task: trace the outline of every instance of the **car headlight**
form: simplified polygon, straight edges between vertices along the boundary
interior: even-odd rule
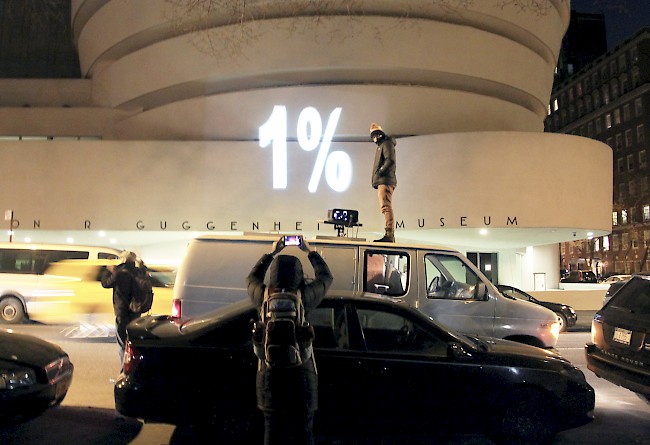
[[[32,370],[28,369],[24,369],[8,370],[0,369],[0,389],[13,389],[32,385],[36,383],[36,377]]]
[[[550,330],[554,338],[559,338],[561,327],[559,322],[556,322],[551,325]]]

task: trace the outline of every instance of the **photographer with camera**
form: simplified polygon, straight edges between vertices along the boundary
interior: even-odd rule
[[[314,415],[318,404],[317,394],[318,382],[314,355],[311,351],[311,338],[300,343],[300,354],[295,365],[285,366],[276,366],[262,355],[258,355],[259,359],[256,381],[257,404],[259,409],[263,411],[265,420],[264,435],[264,445],[293,444],[314,445],[313,430]],[[272,252],[262,256],[252,269],[247,278],[247,288],[249,296],[258,308],[268,308],[268,298],[280,293],[295,293],[298,303],[304,306],[304,318],[308,323],[310,311],[318,305],[332,283],[333,277],[325,261],[316,251],[312,251],[308,243],[302,237],[284,236],[274,243]],[[315,272],[315,280],[306,283],[301,262],[295,255],[278,255],[288,244],[294,242],[296,246],[308,254],[308,258]],[[265,275],[269,268],[269,286],[264,284]]]

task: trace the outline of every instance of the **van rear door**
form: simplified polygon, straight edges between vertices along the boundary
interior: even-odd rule
[[[311,243],[313,248],[319,253],[326,262],[334,278],[330,290],[343,291],[355,291],[356,279],[358,271],[358,247],[354,246],[334,245]],[[309,264],[308,259],[302,262]]]

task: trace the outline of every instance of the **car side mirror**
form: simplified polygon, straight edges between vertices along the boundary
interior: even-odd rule
[[[471,354],[468,353],[463,347],[460,343],[454,342],[450,342],[448,345],[447,349],[448,351],[448,355],[453,357],[456,358],[460,358],[469,357]]]

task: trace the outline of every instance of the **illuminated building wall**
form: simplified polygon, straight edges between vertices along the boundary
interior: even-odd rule
[[[602,235],[611,230],[611,151],[605,144],[579,137],[542,133],[558,50],[569,20],[569,4],[554,0],[546,11],[523,10],[493,1],[469,2],[409,1],[332,1],[325,10],[296,9],[296,1],[247,2],[252,21],[230,25],[232,17],[185,14],[164,1],[72,1],[72,25],[83,77],[64,97],[30,84],[0,82],[0,91],[14,91],[15,101],[5,102],[0,110],[2,135],[55,136],[51,141],[0,141],[0,149],[20,171],[4,163],[0,168],[1,180],[19,183],[26,178],[40,178],[12,192],[0,191],[0,205],[17,211],[21,229],[37,235],[44,230],[73,231],[88,235],[96,229],[128,233],[140,249],[173,232],[180,237],[199,231],[303,231],[308,234],[334,234],[319,223],[331,207],[359,209],[362,235],[373,238],[384,226],[369,178],[374,149],[367,132],[373,121],[398,138],[398,186],[395,197],[398,239],[450,244],[464,250],[501,252],[501,265],[516,265],[498,274],[515,282],[529,280],[530,271],[515,264],[527,246],[544,246],[591,233]],[[569,192],[588,181],[592,192],[576,200]],[[570,167],[586,159],[593,164],[586,176]],[[120,206],[106,197],[106,190],[118,190]],[[80,136],[101,140],[57,140],[61,136]],[[37,105],[26,109],[17,103],[32,100]],[[557,271],[549,271],[550,282],[556,280]],[[76,100],[71,106],[63,106],[68,97]],[[344,12],[348,2],[356,9]]]

